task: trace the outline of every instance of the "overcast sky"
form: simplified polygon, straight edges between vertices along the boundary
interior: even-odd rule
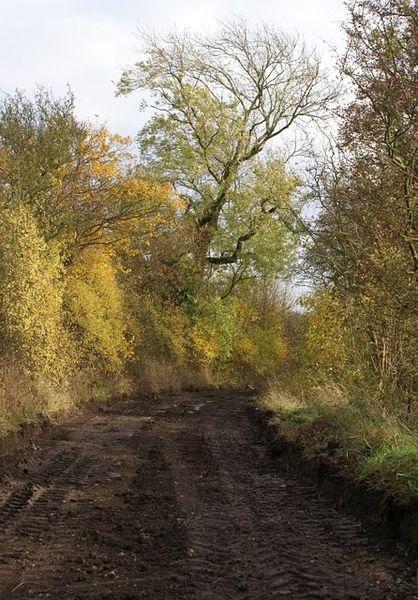
[[[138,26],[165,30],[173,26],[203,29],[212,26],[217,20],[236,15],[244,16],[251,24],[261,20],[285,30],[300,33],[308,42],[317,46],[327,61],[331,59],[329,46],[342,47],[342,38],[339,26],[344,17],[343,0],[171,0],[14,0],[0,0],[0,43],[1,69],[0,92],[9,93],[18,88],[31,93],[38,83],[50,88],[58,95],[63,94],[68,83],[76,96],[77,113],[83,118],[96,119],[106,123],[111,130],[123,134],[135,135],[143,120],[137,109],[138,97],[115,98],[114,93],[122,68],[134,61],[137,55],[138,41],[135,31]]]

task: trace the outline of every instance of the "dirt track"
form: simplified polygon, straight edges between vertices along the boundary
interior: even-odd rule
[[[42,598],[57,599],[148,599],[267,600],[277,598],[300,599],[418,599],[413,564],[394,554],[383,543],[368,537],[356,521],[337,512],[318,499],[315,488],[303,479],[292,479],[279,473],[263,445],[258,442],[255,428],[248,418],[248,394],[207,391],[168,398],[116,404],[112,410],[98,411],[57,427],[36,440],[37,447],[0,466],[0,599]]]

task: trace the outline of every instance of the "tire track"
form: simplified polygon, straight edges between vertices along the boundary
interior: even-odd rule
[[[416,566],[379,541],[368,536],[358,522],[332,509],[319,499],[314,484],[279,472],[264,447],[258,444],[246,412],[249,396],[241,393],[208,391],[155,399],[115,403],[110,411],[97,410],[53,430],[39,439],[39,451],[22,453],[5,468],[0,486],[0,599],[117,600],[266,600],[285,598],[293,600],[413,600],[418,598],[412,579]]]
[[[175,498],[171,474],[159,450],[159,441],[152,431],[151,419],[144,420],[143,415],[127,416],[121,413],[99,418],[94,415],[65,429],[65,439],[59,440],[59,428],[51,433],[51,439],[45,438],[36,461],[30,456],[23,457],[15,470],[7,474],[9,490],[0,509],[0,599],[60,598],[75,600],[101,598],[152,598],[156,600],[171,597],[191,599],[180,591],[189,575],[178,568],[178,562],[185,557],[185,541],[173,502]],[[146,440],[140,433],[145,430]],[[158,578],[154,570],[158,565]]]
[[[179,497],[184,513],[194,515],[186,521],[193,553],[191,568],[197,598],[291,598],[304,600],[312,598],[335,599],[361,598],[375,600],[417,598],[415,587],[403,581],[400,573],[408,568],[369,539],[358,522],[337,512],[318,499],[316,489],[311,483],[279,474],[263,448],[256,444],[241,399],[230,398],[218,403],[214,410],[194,411],[194,417],[165,448],[175,475],[181,482],[180,490],[187,490],[187,501]]]

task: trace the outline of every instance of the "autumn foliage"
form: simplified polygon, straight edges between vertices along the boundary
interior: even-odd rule
[[[137,388],[150,391],[207,383],[257,383],[278,379],[303,393],[317,385],[342,388],[351,402],[361,399],[382,410],[411,415],[415,409],[418,355],[417,342],[418,269],[417,230],[417,16],[413,1],[403,0],[349,2],[345,32],[349,43],[338,69],[351,86],[350,101],[335,112],[338,90],[323,71],[320,60],[297,39],[265,26],[251,29],[240,19],[223,24],[215,34],[146,36],[142,59],[124,72],[118,87],[119,94],[147,91],[154,113],[138,135],[137,143],[77,118],[71,93],[60,99],[40,88],[32,100],[19,91],[0,102],[0,372],[0,402],[14,381],[3,427],[93,397],[108,397]],[[325,156],[311,161],[304,172],[291,158],[300,152],[313,157],[306,132],[330,115],[339,120],[339,136]],[[291,310],[278,291],[291,274],[302,269],[312,292],[298,311]]]
[[[3,100],[0,109],[0,230],[2,241],[0,252],[0,312],[2,383],[5,392],[13,380],[16,394],[3,395],[4,429],[41,414],[47,414],[92,397],[108,397],[137,387],[154,391],[185,385],[263,376],[275,367],[277,339],[265,337],[270,324],[261,322],[254,298],[233,296],[221,300],[218,290],[234,287],[218,276],[212,284],[196,258],[198,241],[183,198],[170,183],[154,177],[138,163],[129,140],[77,120],[71,94],[59,100],[40,89],[32,101],[20,93]]]

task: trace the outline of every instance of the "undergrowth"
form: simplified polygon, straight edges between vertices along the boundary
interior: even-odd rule
[[[272,420],[278,427],[279,435],[301,447],[306,457],[325,456],[329,460],[339,465],[341,470],[359,482],[363,482],[403,502],[417,501],[418,495],[418,435],[414,429],[412,417],[408,423],[397,416],[377,410],[358,399],[354,402],[345,391],[332,384],[315,390],[309,397],[298,397],[276,387],[271,388],[259,401],[262,408],[272,413]]]

